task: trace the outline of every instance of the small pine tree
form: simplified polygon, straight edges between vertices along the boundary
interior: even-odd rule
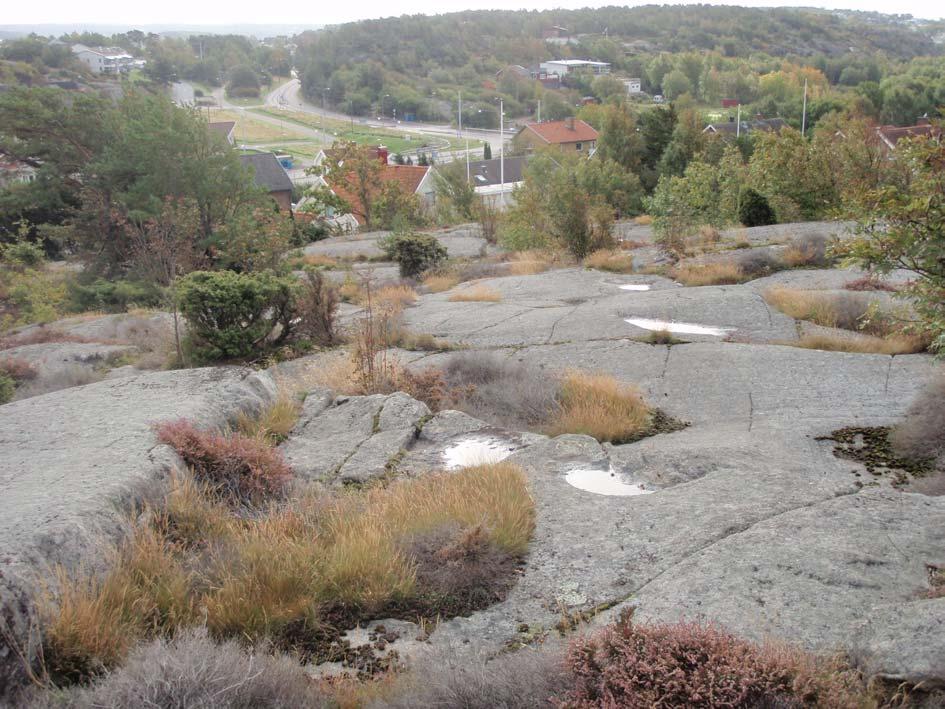
[[[483,149],[483,160],[491,160],[492,156],[491,145],[485,141]]]
[[[776,223],[776,218],[774,212],[765,196],[750,188],[742,194],[739,209],[739,219],[745,227],[751,227],[771,225]]]
[[[393,163],[397,165],[401,165],[405,164],[404,157],[399,153],[395,153],[391,158]]]
[[[429,164],[427,156],[425,153],[420,153],[417,164],[420,166],[428,166]]]

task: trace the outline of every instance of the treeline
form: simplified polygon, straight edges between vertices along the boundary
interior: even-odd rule
[[[536,12],[476,11],[430,17],[414,16],[351,23],[300,36],[297,63],[307,97],[353,114],[415,114],[418,118],[440,119],[455,115],[455,93],[461,87],[469,103],[466,125],[490,125],[495,118],[494,100],[502,96],[511,115],[533,115],[541,99],[543,117],[553,118],[568,112],[583,95],[605,98],[609,92],[624,90],[622,84],[569,80],[563,92],[546,92],[537,83],[502,70],[515,63],[530,67],[550,58],[587,57],[612,63],[615,71],[642,79],[647,92],[676,98],[685,94],[714,105],[722,98],[737,98],[745,104],[770,99],[768,109],[785,99],[778,75],[763,82],[761,77],[781,71],[783,66],[816,70],[812,76],[825,86],[855,87],[865,83],[879,84],[907,72],[908,62],[919,55],[940,55],[943,49],[932,39],[942,28],[934,23],[918,24],[901,17],[860,13],[839,14],[807,9],[757,9],[701,6],[649,7]],[[547,45],[542,34],[554,26],[567,27],[570,44]],[[942,75],[936,68],[928,78],[931,85]],[[879,89],[868,87],[874,103]],[[909,91],[930,93],[926,85]],[[894,113],[894,100],[886,111]]]

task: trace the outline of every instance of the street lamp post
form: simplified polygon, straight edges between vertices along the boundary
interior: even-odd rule
[[[504,177],[504,102],[502,98],[499,98],[500,136],[500,172],[501,192],[504,193],[504,186],[505,182]]]

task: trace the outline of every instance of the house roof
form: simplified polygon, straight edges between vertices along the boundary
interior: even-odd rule
[[[431,168],[427,166],[393,165],[384,165],[379,174],[379,178],[382,184],[397,182],[407,194],[415,194],[418,190]],[[351,212],[355,217],[360,225],[365,225],[364,208],[358,196],[340,187],[333,185],[329,185],[333,192],[347,202],[351,208]]]
[[[234,129],[236,124],[235,121],[220,121],[218,122],[210,122],[208,125],[211,130],[218,132],[225,138],[229,139],[230,135]]]
[[[272,153],[252,153],[239,156],[242,164],[253,168],[254,180],[256,185],[270,192],[290,191],[294,188],[291,180],[281,164]]]
[[[761,119],[743,120],[740,124],[740,131],[738,128],[739,124],[735,121],[730,121],[708,124],[703,132],[711,132],[721,134],[733,134],[739,133],[747,134],[753,131],[770,132],[778,132],[787,125],[786,121],[781,118],[773,118],[769,119]]]
[[[883,126],[877,128],[877,133],[880,138],[889,148],[894,149],[900,140],[907,138],[926,136],[934,136],[940,133],[939,129],[928,123],[905,127]]]
[[[469,173],[474,187],[480,187],[501,184],[501,168],[500,159],[469,162]],[[523,156],[506,158],[504,168],[505,184],[522,181],[524,169],[528,158]]]
[[[581,119],[565,119],[565,120],[537,122],[528,123],[523,127],[522,131],[528,130],[534,133],[545,142],[549,144],[558,144],[591,141],[598,139],[598,132],[591,126]]]

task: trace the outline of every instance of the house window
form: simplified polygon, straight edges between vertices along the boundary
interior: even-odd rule
[[[577,151],[581,151],[582,149],[582,143],[578,142],[575,146]]]

